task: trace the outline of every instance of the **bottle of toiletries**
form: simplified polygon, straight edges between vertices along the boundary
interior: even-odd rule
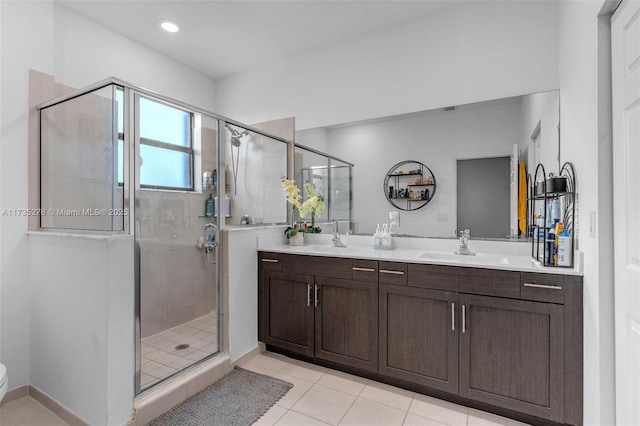
[[[385,247],[390,246],[390,235],[388,231],[388,226],[385,222],[382,226],[381,237],[381,241],[380,245],[385,246]]]
[[[558,238],[558,261],[557,265],[560,266],[570,267],[572,264],[572,254],[573,256],[572,247],[572,240],[571,236],[566,228],[565,228]]]
[[[386,236],[385,245],[389,248],[391,248],[393,244],[393,238],[391,234],[391,225],[389,225],[388,228],[385,228],[386,232]]]
[[[554,198],[551,203],[551,219],[554,221],[561,221],[562,219],[561,204],[559,199],[558,198]]]
[[[556,266],[558,265],[558,257],[559,239],[560,235],[564,230],[564,226],[563,222],[556,222],[555,230],[554,231],[555,237],[554,244],[553,265]]]
[[[205,203],[205,216],[208,217],[213,217],[214,215],[215,205],[214,200],[211,193]]]
[[[547,238],[544,244],[546,248],[545,253],[545,266],[555,265],[554,264],[555,237],[554,228],[549,228],[547,234]]]
[[[225,196],[224,203],[225,201],[224,207],[224,211],[225,217],[231,217],[230,206],[230,201],[231,201],[228,194],[225,194]]]
[[[382,245],[381,244],[381,239],[382,235],[381,234],[380,224],[378,224],[374,235],[373,240],[374,247]]]
[[[538,213],[536,216],[536,224],[539,228],[543,228],[545,226],[545,222],[544,207],[541,203],[539,206]]]

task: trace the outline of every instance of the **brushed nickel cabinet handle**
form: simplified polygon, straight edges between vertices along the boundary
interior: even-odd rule
[[[263,262],[272,263],[277,263],[280,261],[276,259],[272,259],[264,258],[260,260]]]
[[[318,285],[315,285],[314,298],[314,307],[317,307],[318,303],[318,289],[319,289]]]
[[[466,331],[466,308],[464,304],[462,306],[462,333],[465,333]]]
[[[380,273],[392,274],[399,275],[404,275],[404,271],[400,271],[390,270],[380,269]]]
[[[540,288],[556,290],[562,290],[562,287],[560,286],[552,285],[548,285],[529,283],[523,283],[523,286],[527,287]]]
[[[311,286],[312,285],[308,284],[307,293],[307,306],[310,306],[311,304]]]
[[[376,270],[373,268],[368,268],[356,267],[352,267],[352,270],[357,271],[371,272],[375,272]]]
[[[451,303],[451,330],[454,331],[455,331],[455,304],[453,303]]]

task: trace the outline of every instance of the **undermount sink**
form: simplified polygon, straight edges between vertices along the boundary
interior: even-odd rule
[[[509,259],[506,256],[500,255],[477,253],[476,255],[460,255],[455,253],[443,252],[426,252],[421,255],[420,258],[437,260],[450,262],[488,265],[507,265],[511,263]]]

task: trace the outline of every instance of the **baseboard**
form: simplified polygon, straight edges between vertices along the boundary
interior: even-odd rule
[[[231,362],[232,366],[240,366],[245,363],[249,361],[261,353],[265,352],[265,348],[264,344],[260,344]]]
[[[29,396],[44,406],[71,426],[84,426],[88,424],[72,412],[67,409],[58,402],[40,390],[30,385],[25,385],[8,392],[2,402],[2,405],[16,400],[25,396]]]
[[[88,424],[75,414],[68,410],[55,400],[50,397],[46,394],[33,386],[29,386],[29,395],[34,399],[47,408],[71,426],[84,426]]]
[[[29,385],[23,385],[23,386],[13,389],[7,392],[3,400],[2,401],[2,405],[13,401],[25,396],[29,395]]]

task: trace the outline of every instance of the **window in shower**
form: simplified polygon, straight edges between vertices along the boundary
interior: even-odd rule
[[[139,112],[140,134],[140,183],[142,187],[164,189],[193,190],[193,149],[191,129],[192,125],[192,114],[183,110],[140,96]]]

